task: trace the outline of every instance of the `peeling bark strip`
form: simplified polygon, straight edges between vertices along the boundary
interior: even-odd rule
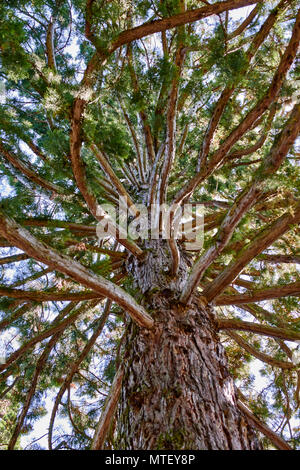
[[[151,297],[152,307],[155,312],[155,327],[151,330],[137,330],[132,323],[127,338],[125,348],[127,352],[123,384],[118,412],[116,448],[138,450],[160,449],[169,450],[192,449],[203,450],[252,450],[261,448],[247,420],[238,408],[234,385],[228,371],[224,350],[215,332],[215,324],[209,308],[202,308],[194,304],[186,312],[164,295],[160,293]]]
[[[74,280],[102,295],[109,298],[125,309],[140,326],[150,328],[153,326],[153,320],[141,306],[128,294],[119,287],[101,276],[94,273],[83,266],[79,263],[53,249],[41,242],[29,232],[17,224],[13,219],[6,217],[0,209],[0,234],[9,241],[13,242],[15,246],[21,249],[30,256],[56,270],[65,274]]]

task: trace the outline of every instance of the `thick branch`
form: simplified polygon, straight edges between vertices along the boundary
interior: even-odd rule
[[[201,8],[186,11],[175,15],[171,17],[161,19],[146,23],[121,33],[112,45],[112,49],[115,50],[123,45],[152,34],[163,31],[197,21],[210,16],[219,14],[223,12],[244,7],[253,4],[261,3],[261,1],[245,0],[228,0],[226,1],[218,2],[212,5],[208,5]]]
[[[250,261],[262,252],[273,243],[281,236],[290,229],[293,224],[298,224],[300,221],[300,205],[299,202],[293,211],[293,214],[288,213],[275,220],[273,223],[264,230],[251,242],[245,245],[243,249],[239,252],[237,256],[211,284],[203,291],[203,295],[210,301],[222,292],[238,275]]]
[[[260,432],[270,439],[270,440],[278,450],[293,450],[288,443],[273,431],[269,427],[263,423],[250,411],[248,407],[239,400],[238,401],[238,406],[240,409],[247,417]]]
[[[216,305],[237,305],[247,303],[256,302],[278,298],[288,296],[300,296],[300,282],[296,282],[291,284],[280,286],[280,285],[266,289],[258,290],[248,293],[233,295],[222,295],[216,298]]]
[[[96,299],[96,298],[101,299],[100,295],[96,293],[91,291],[89,292],[85,291],[81,292],[69,292],[65,291],[61,292],[33,291],[26,291],[18,289],[13,289],[2,286],[0,286],[0,294],[1,296],[29,301],[41,302],[50,301],[82,301]]]
[[[151,328],[153,324],[153,320],[141,306],[137,304],[135,300],[121,288],[101,276],[95,274],[77,262],[42,243],[29,232],[21,227],[12,219],[8,217],[0,210],[0,234],[8,240],[12,242],[30,256],[53,268],[54,269],[65,274],[74,280],[102,295],[107,297],[114,301],[128,312],[139,325],[147,328]]]
[[[241,336],[236,333],[232,331],[226,331],[226,334],[236,341],[236,343],[249,353],[258,359],[272,366],[287,370],[294,369],[297,367],[291,362],[281,361],[274,358],[258,350],[244,340]]]
[[[221,318],[216,320],[217,324],[219,330],[237,330],[246,331],[269,337],[292,341],[300,341],[300,333],[285,328],[281,328],[273,327],[256,323],[250,322],[241,321],[236,319],[225,319]]]
[[[95,431],[91,448],[91,450],[102,450],[110,425],[115,413],[121,390],[123,376],[124,374],[124,370],[122,366],[120,366],[116,374],[110,390],[109,396],[105,404]]]
[[[223,250],[230,240],[235,229],[243,216],[255,203],[263,193],[267,179],[276,172],[296,139],[300,131],[300,105],[296,105],[287,124],[274,144],[269,155],[263,162],[259,169],[255,173],[251,181],[238,197],[225,216],[215,237],[215,242],[200,258],[195,264],[181,297],[181,302],[186,302],[201,279],[206,269],[210,266]]]

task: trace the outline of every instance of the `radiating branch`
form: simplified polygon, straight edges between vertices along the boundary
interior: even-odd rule
[[[229,34],[228,33],[227,39],[229,40],[233,39],[238,36],[242,34],[253,21],[257,15],[259,11],[259,7],[257,4],[256,7],[252,9],[250,13],[240,25],[233,31]]]
[[[240,346],[247,352],[261,361],[270,365],[276,367],[287,370],[294,369],[298,367],[292,362],[282,361],[278,360],[258,350],[251,345],[247,342],[239,335],[233,331],[230,330],[226,330],[226,334],[230,337]]]
[[[0,258],[0,265],[2,265],[14,263],[19,262],[30,258],[29,257],[27,254],[21,253],[23,254],[19,254]]]
[[[0,141],[0,151],[9,162],[19,171],[29,179],[29,180],[45,189],[54,193],[54,194],[58,194],[63,195],[69,193],[65,189],[40,177],[36,172],[32,170],[23,162],[11,151],[4,147],[4,146]]]
[[[71,292],[65,291],[59,292],[55,291],[51,292],[43,291],[28,291],[17,289],[8,288],[0,285],[0,295],[6,297],[23,300],[24,301],[44,302],[49,301],[82,301],[96,299],[96,298],[100,299],[102,297],[93,291]]]
[[[219,330],[237,330],[246,331],[265,336],[273,338],[277,338],[290,341],[300,341],[300,333],[286,328],[278,328],[251,322],[247,322],[236,319],[228,319],[220,318],[216,319],[217,325]]]
[[[189,181],[183,186],[175,196],[174,203],[179,203],[186,197],[190,196],[197,186],[209,176],[212,174],[215,169],[219,167],[230,150],[233,146],[253,125],[265,112],[272,104],[276,99],[280,91],[286,76],[296,56],[300,41],[300,10],[296,19],[291,38],[288,45],[285,50],[278,67],[274,75],[271,85],[265,94],[251,110],[223,142],[210,158],[206,165],[203,165],[200,171]]]
[[[289,213],[283,215],[277,219],[250,242],[245,245],[237,255],[235,259],[224,269],[208,287],[204,289],[203,294],[207,299],[209,301],[222,293],[222,292],[238,275],[251,260],[257,256],[273,243],[292,227],[295,224],[299,224],[300,220],[300,205],[299,202],[293,211],[293,214]]]
[[[293,450],[289,444],[280,436],[270,429],[266,424],[261,422],[250,410],[241,400],[238,400],[238,406],[240,409],[260,432],[266,436],[274,445],[277,449],[282,450]]]
[[[279,298],[287,296],[300,296],[300,282],[296,282],[286,285],[278,285],[275,287],[265,289],[257,290],[247,293],[231,295],[222,295],[216,298],[215,303],[217,305],[237,305],[247,303],[257,302]]]
[[[54,45],[55,22],[55,19],[51,18],[48,25],[46,39],[46,50],[48,62],[48,67],[52,69],[52,70],[56,72],[56,63]]]
[[[80,365],[84,360],[92,349],[101,333],[105,325],[107,319],[110,313],[111,303],[109,299],[106,304],[102,315],[96,326],[92,335],[81,352],[76,359],[72,364],[64,381],[56,397],[52,411],[50,421],[48,435],[48,442],[49,450],[52,450],[52,439],[53,427],[56,414],[58,407],[65,392],[71,383],[73,377],[78,370]]]
[[[109,396],[105,404],[103,409],[98,423],[95,432],[92,443],[91,450],[102,450],[105,442],[106,437],[110,427],[110,425],[115,414],[121,390],[123,376],[124,374],[124,368],[122,364],[117,371],[110,390]]]
[[[103,170],[111,180],[111,181],[117,190],[120,196],[122,196],[126,202],[130,211],[134,216],[138,216],[139,212],[127,191],[119,179],[110,165],[107,157],[96,145],[92,144],[91,148],[93,151]]]
[[[287,124],[275,142],[268,156],[262,163],[259,169],[255,172],[251,182],[246,187],[238,197],[234,203],[229,209],[221,224],[215,237],[215,241],[198,260],[195,264],[193,268],[188,281],[183,291],[181,298],[181,302],[187,302],[193,291],[197,286],[205,271],[215,260],[220,254],[231,239],[235,229],[243,216],[259,199],[263,193],[267,180],[271,176],[277,171],[300,132],[300,105],[296,104],[293,110]]]

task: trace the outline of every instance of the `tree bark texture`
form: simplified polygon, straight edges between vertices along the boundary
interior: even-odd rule
[[[131,268],[140,290],[148,289],[144,293],[144,301],[155,322],[154,328],[150,330],[138,328],[133,322],[129,324],[125,347],[125,369],[122,388],[117,415],[117,432],[115,445],[117,449],[150,450],[157,449],[172,450],[176,449],[203,450],[254,450],[261,449],[260,443],[246,418],[238,408],[234,384],[228,370],[226,355],[217,333],[217,328],[211,308],[202,304],[199,297],[194,297],[188,307],[184,307],[178,302],[180,283],[171,282],[165,269],[168,256],[164,247],[149,253],[147,259]],[[159,289],[156,282],[153,289],[149,289],[147,270],[156,259],[156,275],[162,267],[159,277],[163,289]],[[186,271],[181,265],[181,274]]]

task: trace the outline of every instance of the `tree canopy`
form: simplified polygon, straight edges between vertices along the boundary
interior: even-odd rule
[[[178,302],[186,307],[195,291],[203,302],[214,306],[217,326],[227,352],[231,373],[239,390],[240,405],[262,433],[264,446],[300,448],[300,380],[299,363],[300,325],[299,310],[300,216],[299,137],[300,126],[299,71],[300,14],[298,1],[208,0],[2,0],[0,7],[0,76],[2,94],[0,104],[0,269],[0,327],[2,335],[0,398],[0,448],[22,448],[22,436],[30,434],[40,419],[49,414],[48,448],[90,449],[100,414],[109,401],[112,383],[124,355],[124,336],[130,320],[142,328],[151,328],[154,321],[129,270],[128,259],[142,260],[147,250],[143,239],[110,237],[99,243],[95,227],[101,219],[96,207],[104,203],[118,204],[119,194],[127,197],[128,208],[138,217],[138,205],[200,203],[204,208],[204,244],[201,251],[186,251],[183,240],[166,240],[171,255],[170,280],[179,274],[181,257],[188,259],[190,271]],[[114,448],[114,422],[105,434],[105,448]],[[40,448],[39,442],[33,436],[30,448]],[[262,377],[265,385],[257,389],[257,376]],[[56,425],[58,414],[62,418],[63,426]]]

